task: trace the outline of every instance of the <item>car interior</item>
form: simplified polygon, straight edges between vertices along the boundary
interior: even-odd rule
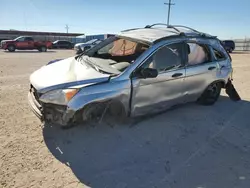
[[[188,65],[194,65],[206,63],[211,61],[211,55],[210,55],[208,47],[204,45],[200,45],[195,43],[188,43]]]
[[[122,72],[123,71],[128,67],[145,51],[149,48],[149,46],[144,44],[124,39],[118,39],[113,42],[102,48],[95,53],[93,57],[104,59],[109,59],[114,61],[117,63],[112,63],[112,67]]]

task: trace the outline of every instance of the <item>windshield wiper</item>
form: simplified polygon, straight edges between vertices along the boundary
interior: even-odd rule
[[[96,70],[96,71],[100,72],[99,68],[97,66],[87,59],[85,59],[84,63],[85,63]],[[81,58],[81,60],[82,62],[80,63],[83,63],[82,59],[83,61],[83,58]]]

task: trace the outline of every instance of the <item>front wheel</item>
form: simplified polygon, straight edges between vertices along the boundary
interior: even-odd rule
[[[212,85],[211,83],[203,93],[199,99],[198,98],[198,103],[204,105],[213,105],[218,99],[220,95],[222,85],[220,84],[222,83],[212,83]]]
[[[10,45],[7,47],[9,52],[14,52],[16,49],[14,45]]]

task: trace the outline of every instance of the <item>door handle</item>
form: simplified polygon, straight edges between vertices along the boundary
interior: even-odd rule
[[[176,73],[171,76],[173,77],[179,77],[183,75],[182,73]]]
[[[209,67],[208,70],[212,70],[216,68],[215,66],[211,66],[213,67]]]

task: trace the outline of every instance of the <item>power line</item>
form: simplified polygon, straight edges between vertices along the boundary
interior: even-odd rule
[[[170,14],[170,10],[172,5],[175,5],[175,3],[171,3],[171,0],[169,0],[169,2],[168,3],[164,3],[164,5],[168,5],[168,12],[167,25],[169,25]]]
[[[67,33],[68,33],[69,27],[67,23],[65,27]]]

